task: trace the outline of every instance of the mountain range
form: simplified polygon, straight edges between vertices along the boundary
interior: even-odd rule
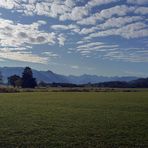
[[[47,71],[41,71],[33,69],[32,68],[33,74],[33,75],[37,80],[39,82],[44,81],[42,82],[49,83],[54,83],[52,82],[59,83],[68,83],[79,84],[96,83],[104,82],[115,81],[123,81],[127,82],[138,79],[138,77],[132,76],[126,76],[122,77],[116,76],[110,77],[104,76],[90,75],[86,74],[79,76],[70,75],[68,76],[57,74],[49,70]],[[0,71],[2,74],[4,83],[6,83],[8,77],[15,74],[21,76],[24,69],[23,67],[0,67]]]

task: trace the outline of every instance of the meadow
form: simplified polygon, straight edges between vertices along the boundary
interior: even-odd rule
[[[148,91],[137,92],[36,92],[4,93],[0,93],[0,147],[28,147],[35,148],[39,147],[58,148],[97,148],[124,147],[128,148],[135,147],[139,148],[148,147]]]

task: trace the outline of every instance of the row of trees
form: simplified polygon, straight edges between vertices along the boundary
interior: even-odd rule
[[[9,77],[8,78],[8,84],[13,86],[15,87],[30,88],[35,88],[37,85],[36,79],[33,77],[32,69],[30,67],[26,67],[23,72],[22,75],[22,77],[21,77],[17,75],[13,75]]]

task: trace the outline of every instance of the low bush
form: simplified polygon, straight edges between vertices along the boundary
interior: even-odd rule
[[[14,93],[19,92],[19,89],[11,87],[0,87],[0,93]]]

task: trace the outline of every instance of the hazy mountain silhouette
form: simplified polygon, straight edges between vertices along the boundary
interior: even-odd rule
[[[43,81],[47,83],[54,83],[52,82],[59,83],[69,83],[78,84],[95,83],[105,82],[114,81],[125,81],[127,82],[138,79],[138,77],[131,76],[117,77],[119,76],[109,77],[104,76],[90,75],[86,74],[79,76],[72,76],[74,75],[66,76],[62,75],[54,73],[55,72],[49,71],[40,71],[32,69],[34,77],[36,78],[38,82]],[[24,67],[1,67],[0,70],[1,71],[3,76],[4,82],[7,82],[7,77],[8,77],[15,74],[21,76],[24,69]]]

